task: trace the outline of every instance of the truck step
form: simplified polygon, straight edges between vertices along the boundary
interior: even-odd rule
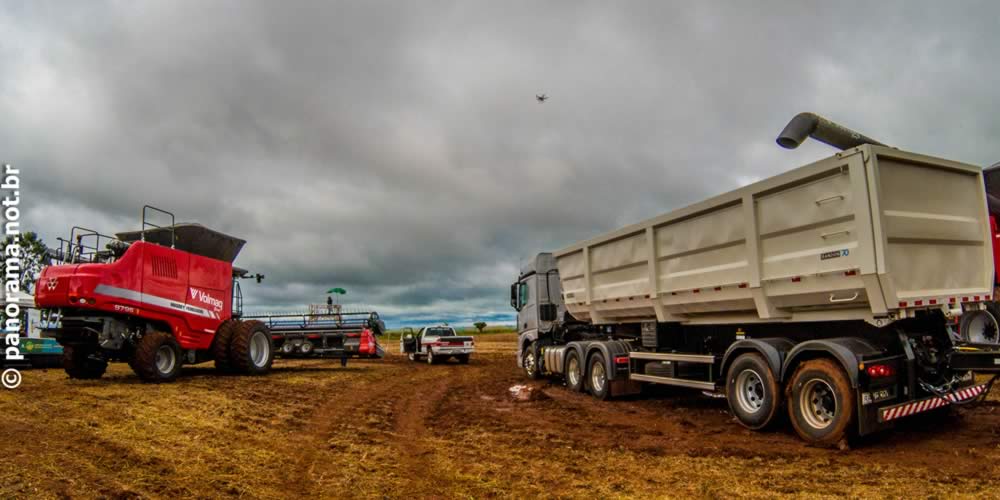
[[[684,379],[657,376],[634,373],[630,375],[630,379],[638,381],[646,382],[699,389],[706,391],[715,391],[716,387],[714,382],[688,380]]]
[[[692,363],[714,364],[717,358],[712,355],[704,355],[673,353],[659,353],[637,352],[629,352],[629,358],[638,359],[681,362]]]

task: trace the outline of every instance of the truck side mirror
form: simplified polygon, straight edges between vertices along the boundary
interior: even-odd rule
[[[518,283],[515,283],[510,286],[510,301],[511,307],[515,309],[515,310],[519,310],[518,305]]]
[[[539,304],[539,320],[547,322],[555,321],[557,318],[557,308],[556,304],[550,303],[544,304]]]

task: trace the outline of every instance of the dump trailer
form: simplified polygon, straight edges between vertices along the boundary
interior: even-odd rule
[[[532,259],[511,287],[511,304],[518,312],[518,364],[529,377],[562,376],[570,390],[586,391],[600,399],[639,392],[644,383],[693,388],[726,399],[735,418],[748,429],[764,429],[786,408],[795,431],[807,442],[835,445],[851,434],[866,435],[892,426],[896,419],[950,405],[966,404],[984,399],[1000,367],[995,318],[988,312],[994,293],[993,238],[980,167],[898,150],[811,114],[801,114],[782,133],[778,145],[794,147],[808,135],[843,149],[833,156],[704,201]]]

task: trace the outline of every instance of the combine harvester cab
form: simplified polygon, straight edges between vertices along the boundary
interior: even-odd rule
[[[256,374],[269,372],[275,349],[266,325],[258,321],[240,320],[242,298],[237,278],[248,277],[247,272],[231,265],[246,242],[196,224],[176,224],[171,213],[147,206],[143,210],[142,229],[110,237],[89,229],[73,227],[69,240],[60,239],[60,247],[53,257],[64,264],[46,267],[39,277],[35,299],[37,307],[50,310],[58,320],[56,327],[47,329],[44,334],[57,340],[64,348],[63,366],[71,378],[91,379],[102,377],[109,361],[126,361],[143,380],[156,382],[169,381],[176,377],[182,365],[214,360],[220,370]],[[148,221],[147,215],[152,211],[170,218],[170,226],[158,226]]]

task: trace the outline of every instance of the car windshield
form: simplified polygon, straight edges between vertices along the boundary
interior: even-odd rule
[[[447,328],[429,328],[425,330],[424,336],[435,336],[439,337],[450,336],[455,336],[454,330]]]

